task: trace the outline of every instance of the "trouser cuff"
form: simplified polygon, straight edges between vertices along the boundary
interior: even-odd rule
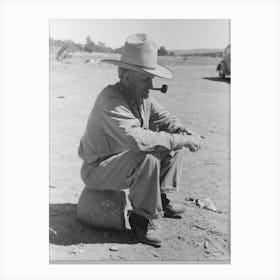
[[[147,219],[158,219],[163,216],[163,212],[159,212],[154,214],[150,214],[143,210],[139,209],[133,208],[133,212],[137,214],[146,218]]]
[[[169,186],[161,186],[160,191],[162,193],[167,193],[174,192],[178,191],[179,188],[178,187],[174,187],[173,185]]]

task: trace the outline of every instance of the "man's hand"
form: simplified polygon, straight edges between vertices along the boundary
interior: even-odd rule
[[[182,127],[180,127],[176,129],[174,133],[180,134],[184,134],[191,135],[195,134],[195,132],[188,128]]]
[[[173,150],[177,150],[183,148],[183,147],[188,148],[191,152],[195,152],[199,150],[201,147],[201,142],[204,137],[198,134],[190,135],[189,135],[185,133],[182,133],[178,134],[172,134],[173,138],[173,144],[172,142]]]
[[[197,152],[200,148],[201,150],[201,139],[202,139],[200,135],[186,135],[185,133],[186,142],[184,146],[190,150],[192,152]]]

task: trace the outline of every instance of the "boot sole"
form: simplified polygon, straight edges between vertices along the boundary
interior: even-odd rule
[[[170,212],[169,210],[165,211],[164,210],[164,215],[167,217],[172,218],[172,217],[176,218],[181,217],[180,215],[186,212],[186,208],[185,210],[183,210],[179,212],[173,213],[175,212]]]
[[[136,229],[132,227],[131,228],[132,233],[136,236],[141,243],[142,243],[156,247],[161,247],[161,243],[157,243],[149,242],[145,240],[142,240],[137,233]]]

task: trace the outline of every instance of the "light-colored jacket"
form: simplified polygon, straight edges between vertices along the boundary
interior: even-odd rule
[[[113,155],[121,153],[127,150],[138,152],[152,152],[161,149],[176,150],[182,147],[180,134],[171,134],[182,126],[179,120],[153,99],[149,97],[143,101],[141,105],[131,103],[123,94],[119,89],[119,83],[108,86],[99,94],[89,117],[85,132],[81,140],[78,151],[79,157],[83,160],[86,165],[91,164],[96,165]]]

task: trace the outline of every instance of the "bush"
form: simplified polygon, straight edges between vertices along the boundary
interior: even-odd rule
[[[161,46],[158,51],[158,55],[160,56],[164,56],[168,55],[168,51],[162,46]]]
[[[84,46],[84,50],[88,52],[96,52],[109,53],[113,52],[113,49],[109,47],[106,47],[105,43],[101,42],[99,42],[96,44],[91,40],[90,36],[87,36],[86,40],[86,44]]]
[[[66,44],[62,46],[57,53],[56,57],[57,58],[55,59],[60,61],[64,59],[64,53],[65,53],[67,49],[67,45]]]

